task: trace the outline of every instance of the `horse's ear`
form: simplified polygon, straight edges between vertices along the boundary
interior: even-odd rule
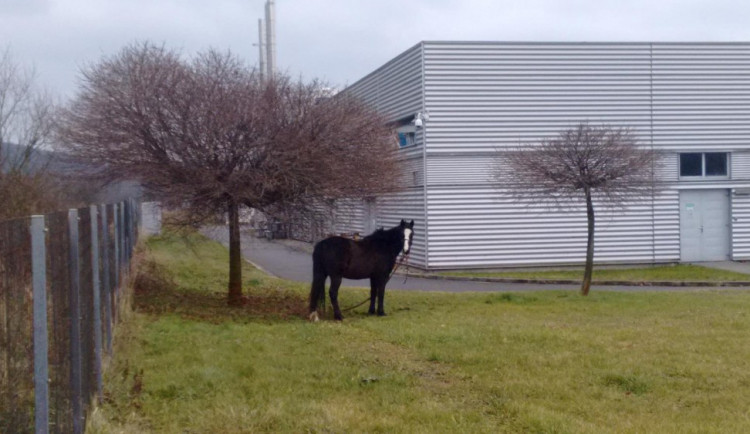
[[[408,227],[411,229],[413,229],[414,225],[414,220],[411,220]]]
[[[401,218],[400,226],[403,227],[401,228],[406,227],[406,221],[402,219]]]

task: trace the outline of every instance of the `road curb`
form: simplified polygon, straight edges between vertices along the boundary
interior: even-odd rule
[[[400,271],[395,273],[396,275],[436,280],[465,281],[500,283],[536,284],[565,285],[576,285],[581,283],[581,280],[548,279],[497,278],[485,277],[469,277],[451,276],[417,273],[405,273]],[[614,286],[640,286],[644,287],[655,286],[678,287],[750,287],[750,281],[722,281],[718,282],[708,281],[601,281],[593,280],[591,285]]]

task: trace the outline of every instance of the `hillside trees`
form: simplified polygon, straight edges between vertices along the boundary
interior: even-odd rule
[[[55,120],[55,104],[50,94],[38,87],[34,70],[23,66],[15,60],[9,48],[0,53],[0,204],[0,220],[53,209],[59,205],[56,182],[46,171],[46,159],[40,151],[49,144],[53,135],[53,128]]]
[[[136,179],[162,200],[186,209],[185,217],[196,224],[225,213],[229,215],[230,252],[228,302],[234,305],[242,303],[240,242],[238,212],[239,205],[270,211],[292,203],[298,212],[312,210],[320,200],[344,197],[361,197],[395,189],[399,171],[391,133],[382,116],[347,95],[327,96],[322,83],[295,81],[282,74],[263,81],[254,70],[246,68],[232,53],[210,50],[187,60],[177,52],[147,43],[129,46],[83,71],[80,91],[64,114],[60,136],[66,149],[77,157],[95,165],[100,175],[113,179]]]

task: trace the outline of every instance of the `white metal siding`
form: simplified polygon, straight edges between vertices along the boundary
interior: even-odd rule
[[[732,260],[750,260],[750,192],[745,191],[741,193],[735,190],[731,197],[732,227]]]
[[[582,208],[558,210],[552,204],[524,203],[504,195],[494,187],[493,171],[498,169],[494,154],[502,149],[539,141],[583,121],[630,127],[643,143],[650,144],[650,46],[640,44],[429,43],[425,44],[425,104],[431,120],[426,127],[429,236],[430,268],[485,267],[518,265],[580,263],[585,256],[587,230],[586,215]],[[600,262],[634,261],[645,262],[672,260],[679,255],[678,232],[662,219],[672,217],[669,197],[624,211],[597,210],[596,260]]]
[[[678,261],[680,256],[678,187],[696,185],[679,181],[679,152],[732,151],[731,165],[732,180],[750,180],[750,155],[741,152],[750,147],[750,44],[572,43],[496,43],[424,42],[425,107],[431,116],[426,128],[426,176],[430,238],[430,268],[485,267],[509,265],[582,262],[585,252],[586,219],[582,209],[561,211],[539,204],[524,204],[505,199],[493,186],[493,155],[496,151],[549,138],[581,121],[631,128],[642,145],[664,151],[657,175],[666,188],[653,199],[617,212],[597,210],[596,260],[602,262],[651,262]],[[698,181],[704,188],[729,181]]]
[[[424,187],[424,165],[422,156],[407,158],[403,162],[403,169],[404,171],[402,181],[402,185],[410,187]]]
[[[679,178],[679,154],[674,152],[665,152],[661,154],[658,168],[656,171],[658,175],[658,179],[664,182],[676,182]]]
[[[549,138],[582,121],[631,128],[641,144],[663,152],[657,178],[665,187],[655,197],[618,211],[597,209],[596,259],[600,262],[658,262],[680,260],[679,190],[687,188],[739,188],[750,191],[750,43],[568,43],[422,42],[355,84],[349,90],[366,98],[395,121],[425,110],[431,115],[424,128],[418,131],[416,146],[401,151],[407,161],[405,185],[417,186],[395,199],[377,202],[385,227],[397,223],[403,214],[413,213],[419,228],[429,225],[428,238],[419,240],[419,256],[429,268],[482,267],[542,264],[581,263],[585,254],[586,216],[581,208],[562,211],[540,203],[525,204],[503,195],[493,175],[496,151]],[[679,152],[730,152],[731,179],[679,180]],[[732,249],[735,259],[750,258],[750,195],[732,195]]]
[[[587,229],[586,213],[582,205],[559,210],[552,204],[525,201],[503,194],[488,185],[457,188],[435,187],[428,189],[428,214],[430,218],[430,268],[458,268],[545,264],[561,264],[580,263],[585,256]],[[679,260],[679,226],[677,196],[673,190],[658,195],[655,199],[632,204],[624,209],[607,209],[597,204],[595,251],[597,262],[657,262]]]
[[[407,221],[415,220],[413,245],[409,261],[412,264],[421,267],[426,267],[426,240],[424,214],[424,190],[421,188],[410,188],[398,193],[379,197],[377,201],[378,221],[378,226],[388,228],[398,225],[402,219]]]
[[[632,127],[643,139],[647,139],[650,125],[650,50],[648,45],[638,44],[471,43],[425,42],[425,105],[430,114],[430,121],[427,127],[428,154],[466,152],[493,152],[499,148],[510,147],[556,135],[562,130],[582,121]]]
[[[653,132],[655,145],[660,148],[684,151],[692,149],[700,151],[713,150],[724,151],[737,147],[747,147],[750,143],[750,44],[745,43],[697,44],[653,43]]]
[[[737,180],[750,180],[750,152],[744,151],[746,152],[735,152],[731,154],[730,159],[731,169],[730,171],[732,179]]]
[[[496,165],[493,155],[483,155],[466,156],[458,155],[442,155],[432,156],[427,159],[427,170],[430,186],[441,185],[484,184],[493,182],[493,169]]]
[[[418,112],[423,111],[422,44],[418,44],[390,61],[381,67],[347,88],[345,92],[350,93],[360,98],[386,116],[389,120],[394,121],[413,117]],[[416,145],[399,150],[406,158],[421,157],[423,153],[422,145],[423,141],[422,133],[418,130],[416,136]]]
[[[418,112],[423,111],[423,82],[422,71],[423,67],[422,44],[419,43],[346,89],[350,93],[363,99],[385,115],[392,121],[410,119]],[[426,232],[424,186],[425,182],[424,165],[424,138],[423,129],[417,129],[414,146],[400,149],[399,152],[403,159],[403,168],[402,183],[406,189],[402,192],[378,198],[375,206],[378,218],[378,225],[386,228],[396,226],[402,219],[415,221],[415,236],[410,261],[413,265],[426,266]]]
[[[356,199],[350,199],[346,200],[341,200],[337,202],[333,215],[332,229],[334,233],[359,233],[364,235],[365,215],[365,206],[364,201]]]
[[[653,262],[672,262],[679,261],[680,251],[679,205],[679,191],[672,189],[665,189],[658,192],[653,199],[652,204],[653,209],[654,251],[654,258]]]

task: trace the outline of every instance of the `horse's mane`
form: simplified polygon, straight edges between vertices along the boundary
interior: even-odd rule
[[[398,226],[393,228],[389,229],[380,228],[375,231],[369,235],[365,236],[362,240],[369,240],[373,241],[382,240],[389,240],[393,239],[399,227]]]

